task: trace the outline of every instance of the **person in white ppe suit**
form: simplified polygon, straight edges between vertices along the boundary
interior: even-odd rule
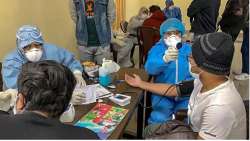
[[[3,90],[10,89],[17,89],[17,79],[21,69],[22,65],[29,61],[32,62],[36,62],[42,60],[53,60],[66,66],[73,72],[75,77],[77,81],[77,87],[84,87],[86,84],[82,76],[83,69],[79,61],[75,58],[74,54],[63,48],[60,48],[55,45],[51,44],[45,43],[42,37],[42,34],[38,28],[34,26],[30,25],[24,25],[17,30],[16,37],[16,49],[6,56],[3,62],[2,70],[3,82]],[[84,96],[83,94],[78,93],[74,92],[71,103],[76,104],[80,103]]]

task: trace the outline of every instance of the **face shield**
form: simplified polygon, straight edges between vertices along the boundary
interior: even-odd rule
[[[23,48],[35,42],[41,44],[45,43],[44,42],[43,37],[42,39],[42,34],[38,28],[33,26],[27,25],[25,25],[20,28],[19,29],[16,34],[17,42],[17,48],[23,52]]]
[[[17,48],[28,60],[32,62],[36,62],[40,60],[42,56],[43,51],[42,50],[42,45],[44,42],[42,36],[42,34],[38,28],[33,26],[27,25],[25,25],[20,28],[19,29],[16,34],[17,42]]]

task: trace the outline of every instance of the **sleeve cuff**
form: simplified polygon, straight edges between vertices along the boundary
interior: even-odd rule
[[[198,133],[201,138],[207,140],[213,140],[217,138],[216,135],[215,135],[211,133],[209,133],[205,131],[201,131]]]
[[[81,74],[83,73],[79,70],[74,70],[73,73],[76,74]]]

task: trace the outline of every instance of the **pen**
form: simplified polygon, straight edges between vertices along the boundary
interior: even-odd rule
[[[121,83],[126,81],[125,80],[116,80],[117,83]]]

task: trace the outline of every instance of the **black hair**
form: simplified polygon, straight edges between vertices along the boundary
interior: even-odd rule
[[[157,11],[161,11],[161,8],[157,5],[153,5],[149,7],[150,14],[151,13],[153,13]]]
[[[71,99],[72,95],[74,89],[76,84],[76,80],[73,74],[70,69],[63,65],[51,60],[43,60],[45,61],[40,61],[32,63],[30,61],[22,66],[21,73],[19,74],[17,83],[18,87],[18,92],[24,95],[26,102],[26,110],[34,111],[35,110],[48,113],[49,117],[56,118],[60,116],[66,109]]]

